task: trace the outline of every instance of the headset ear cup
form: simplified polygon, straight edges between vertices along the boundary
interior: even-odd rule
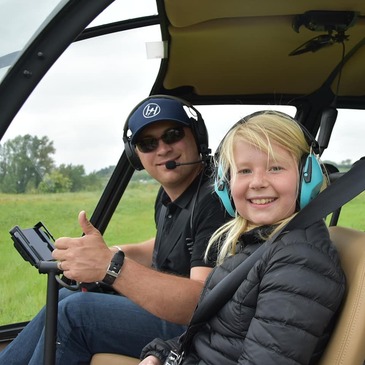
[[[124,139],[125,151],[127,157],[130,163],[135,170],[140,171],[144,169],[144,168],[135,150],[135,147],[132,145],[131,144],[129,140]]]
[[[210,152],[208,142],[209,138],[208,137],[208,132],[205,124],[200,114],[197,114],[197,120],[191,118],[191,127],[196,140],[199,151],[202,155],[208,155]],[[197,113],[196,109],[195,110]]]
[[[304,160],[302,167],[300,183],[299,190],[299,201],[300,209],[304,208],[308,203],[318,195],[322,186],[324,179],[322,169],[318,160],[313,154],[309,154]]]
[[[231,197],[229,185],[228,181],[224,178],[221,166],[218,166],[217,170],[216,171],[214,185],[214,189],[216,193],[220,199],[223,204],[223,205],[230,216],[235,217],[235,210],[234,203]]]

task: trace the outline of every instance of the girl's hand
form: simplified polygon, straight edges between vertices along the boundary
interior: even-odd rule
[[[162,365],[161,361],[156,357],[152,355],[151,355],[142,360],[139,365]]]

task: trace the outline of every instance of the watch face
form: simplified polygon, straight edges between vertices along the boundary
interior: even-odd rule
[[[105,276],[103,280],[104,283],[108,285],[112,285],[117,277],[119,276],[122,267],[124,262],[124,258],[125,256],[123,251],[118,251],[113,257]]]

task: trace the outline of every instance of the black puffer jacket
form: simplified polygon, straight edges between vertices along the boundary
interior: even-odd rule
[[[194,337],[193,344],[183,364],[196,364],[201,360],[210,365],[250,364],[265,365],[282,365],[315,364],[323,352],[333,327],[337,311],[341,303],[345,289],[345,279],[335,247],[331,243],[325,224],[321,221],[304,230],[296,230],[288,233],[266,250],[261,258],[257,261],[232,298]],[[221,280],[263,243],[260,237],[260,230],[256,229],[243,235],[236,255],[226,259],[222,265],[214,269],[206,284],[202,298]],[[164,360],[168,349],[174,346],[174,341],[164,342],[156,339],[143,350],[142,357],[153,354]]]

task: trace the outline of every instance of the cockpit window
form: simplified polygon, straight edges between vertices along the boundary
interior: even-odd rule
[[[5,74],[21,55],[22,51],[26,45],[40,29],[44,27],[53,11],[68,2],[68,0],[37,0],[36,5],[33,1],[11,0],[2,0],[0,16],[0,34],[3,34],[0,38],[0,81],[4,78]]]
[[[3,36],[0,39],[0,81],[4,78],[7,72],[20,56],[24,48],[30,41],[48,22],[52,17],[52,13],[65,5],[70,0],[37,0],[36,7],[32,1],[16,0],[2,0],[0,16],[0,32]],[[88,28],[113,22],[157,14],[156,3],[154,0],[142,0],[137,3],[131,2],[127,2],[119,0],[114,2],[101,13],[88,27]]]

